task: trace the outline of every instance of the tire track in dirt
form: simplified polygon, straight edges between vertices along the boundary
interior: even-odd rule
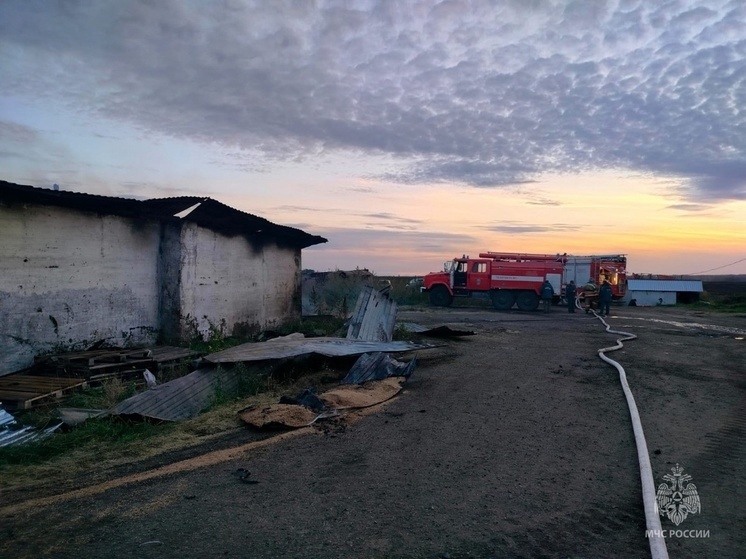
[[[640,535],[644,534],[645,528],[644,518],[638,513],[642,503],[629,502],[624,509],[609,510],[603,503],[595,503],[579,514],[571,518],[557,519],[539,528],[532,528],[522,531],[505,533],[495,538],[480,551],[481,555],[488,557],[509,557],[513,559],[534,559],[541,557],[599,558],[611,556],[609,541],[613,534],[629,532],[630,526],[636,526]],[[649,557],[649,547],[643,537],[638,538],[629,538],[626,557]]]
[[[308,426],[296,430],[284,432],[274,436],[238,446],[206,453],[189,459],[176,462],[153,469],[110,480],[105,482],[50,496],[22,501],[0,509],[0,516],[9,515],[31,508],[38,508],[57,504],[61,502],[93,496],[116,488],[178,473],[183,473],[245,457],[245,453],[256,450],[297,437],[322,432],[315,426]],[[344,414],[344,422],[353,423],[368,415],[375,413],[383,409],[390,400],[369,407],[352,410]]]
[[[273,444],[296,437],[316,432],[314,427],[306,427],[296,430],[280,434],[276,436],[235,447],[212,452],[150,470],[118,478],[72,491],[55,495],[23,501],[0,509],[0,516],[10,515],[26,509],[43,507],[74,499],[84,498],[100,494],[115,488],[173,474],[186,472],[240,458],[246,453]]]
[[[704,451],[695,461],[700,468],[715,472],[724,479],[729,478],[733,473],[738,471],[740,466],[746,462],[746,403],[746,396],[741,398],[739,404],[734,407],[732,412],[723,423],[720,428],[713,432],[705,435],[706,442]]]

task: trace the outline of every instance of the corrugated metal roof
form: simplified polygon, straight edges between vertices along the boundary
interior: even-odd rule
[[[25,203],[62,207],[108,215],[115,215],[135,219],[152,219],[162,221],[179,221],[175,214],[199,203],[198,207],[182,219],[226,235],[243,235],[260,241],[268,239],[294,247],[305,248],[313,245],[328,242],[325,238],[307,233],[299,229],[275,224],[263,218],[241,211],[209,198],[188,196],[159,199],[140,200],[67,191],[58,191],[0,181],[0,200],[6,204]]]
[[[702,281],[698,280],[650,280],[630,279],[628,282],[628,291],[655,291],[678,292],[703,292],[703,288]]]
[[[248,343],[233,347],[204,357],[204,361],[217,364],[222,363],[245,362],[288,358],[308,354],[318,354],[329,357],[335,357],[359,355],[375,352],[405,352],[414,350],[431,348],[436,346],[429,344],[404,341],[380,342],[361,341],[327,337],[294,339],[285,337],[259,343]]]

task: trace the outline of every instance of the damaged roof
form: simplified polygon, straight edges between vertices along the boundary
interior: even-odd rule
[[[269,240],[292,247],[303,248],[327,242],[327,238],[309,234],[299,229],[275,224],[263,218],[233,208],[211,198],[186,196],[182,197],[142,200],[47,189],[0,181],[0,202],[8,206],[19,204],[32,204],[61,207],[100,214],[119,216],[136,219],[151,219],[161,221],[173,221],[184,220],[228,236],[242,235],[256,241]],[[175,215],[194,206],[197,206],[182,218]]]

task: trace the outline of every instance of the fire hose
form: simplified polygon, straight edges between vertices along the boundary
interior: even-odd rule
[[[599,349],[598,354],[603,361],[615,367],[618,371],[620,380],[628,405],[634,433],[638,457],[646,523],[649,536],[649,545],[653,559],[668,559],[667,547],[662,532],[660,519],[656,505],[656,493],[647,446],[637,407],[626,377],[625,369],[617,362],[609,358],[605,354],[622,348],[624,341],[635,340],[637,336],[626,332],[614,330],[591,308],[591,313],[603,323],[608,333],[622,335],[623,337],[617,339],[616,345]]]

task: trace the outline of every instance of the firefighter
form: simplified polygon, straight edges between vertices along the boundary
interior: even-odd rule
[[[600,316],[608,316],[610,309],[610,305],[612,298],[612,289],[610,284],[608,281],[604,281],[599,291],[598,297],[600,308]]]
[[[550,312],[550,308],[554,294],[554,290],[549,280],[545,280],[541,288],[541,299],[544,311],[546,313]]]
[[[571,280],[566,287],[565,295],[566,297],[568,308],[568,312],[575,313],[576,304],[577,288],[574,280]]]
[[[591,276],[582,289],[583,294],[583,298],[587,306],[586,309],[586,313],[587,313],[594,308],[594,303],[598,296],[598,287],[593,278]]]

